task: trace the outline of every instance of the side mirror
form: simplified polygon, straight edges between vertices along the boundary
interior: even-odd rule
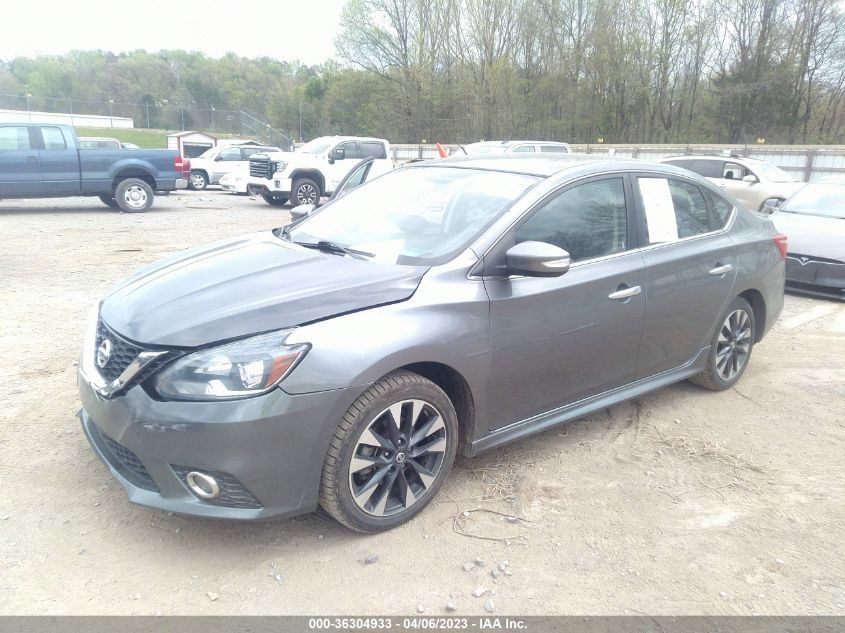
[[[331,157],[335,160],[345,160],[345,150],[342,148],[336,148],[331,152]]]
[[[758,178],[754,175],[753,174],[749,174],[742,178],[743,182],[750,183],[755,183],[759,182]]]
[[[770,199],[765,200],[762,208],[762,212],[766,214],[770,215],[777,211],[780,206],[782,201],[778,199]]]
[[[554,245],[542,242],[532,241],[526,241],[515,245],[506,252],[507,267],[508,273],[536,277],[556,277],[564,274],[569,270],[571,260],[568,252]]]
[[[314,211],[317,208],[315,204],[304,204],[294,207],[291,211],[291,218],[292,222],[297,222],[311,215]]]

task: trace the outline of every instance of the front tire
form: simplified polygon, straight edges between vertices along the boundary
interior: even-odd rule
[[[263,193],[262,196],[265,202],[273,206],[282,206],[288,202],[288,197],[274,194],[267,193]]]
[[[102,194],[98,196],[104,204],[113,209],[118,209],[120,208],[117,202],[114,197],[108,195]]]
[[[457,417],[453,404],[439,386],[419,375],[408,371],[395,371],[376,382],[350,406],[334,434],[324,463],[320,491],[320,504],[332,516],[347,527],[360,532],[373,533],[391,529],[411,519],[429,503],[443,484],[454,461],[458,439]]]
[[[122,211],[128,213],[146,212],[152,205],[154,200],[154,192],[148,183],[140,179],[134,178],[130,178],[120,181],[115,190],[115,199],[117,204]]]
[[[756,335],[756,325],[753,308],[743,297],[737,297],[724,312],[712,340],[705,370],[689,379],[692,383],[704,388],[716,391],[726,390],[736,384],[746,369],[753,348]]]
[[[205,173],[200,171],[192,171],[189,182],[191,189],[198,190],[205,190],[208,184],[208,179]]]
[[[313,180],[309,178],[300,178],[293,182],[290,199],[291,197],[292,205],[297,206],[305,204],[317,204],[321,196],[321,192],[318,184]]]

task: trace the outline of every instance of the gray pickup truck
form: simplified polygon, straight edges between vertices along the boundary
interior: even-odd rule
[[[79,196],[98,196],[107,206],[127,212],[144,212],[152,206],[155,194],[185,187],[190,176],[190,162],[174,150],[81,149],[73,127],[65,125],[25,123],[0,123],[0,198],[41,198]]]

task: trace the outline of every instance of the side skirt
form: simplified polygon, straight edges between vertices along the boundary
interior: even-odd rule
[[[544,431],[555,426],[570,422],[594,412],[626,401],[686,379],[702,371],[705,367],[710,347],[703,348],[686,364],[674,369],[663,372],[605,392],[511,424],[496,430],[470,444],[466,454],[471,457],[513,441]]]

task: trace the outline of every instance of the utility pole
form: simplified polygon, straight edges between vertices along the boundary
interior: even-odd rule
[[[26,92],[26,98],[27,110],[28,120],[31,121],[30,104],[30,98],[32,97],[31,93]]]
[[[298,137],[300,143],[303,142],[302,123],[302,104],[301,95],[299,98],[299,133]]]
[[[150,129],[150,122],[149,107],[149,103],[145,103],[146,113],[146,125],[147,129]]]
[[[109,108],[110,128],[113,128],[112,107],[113,102],[114,104],[113,98],[112,100],[109,96],[108,102]]]
[[[211,127],[213,133],[215,131],[214,116],[215,108],[212,104],[211,109]]]

